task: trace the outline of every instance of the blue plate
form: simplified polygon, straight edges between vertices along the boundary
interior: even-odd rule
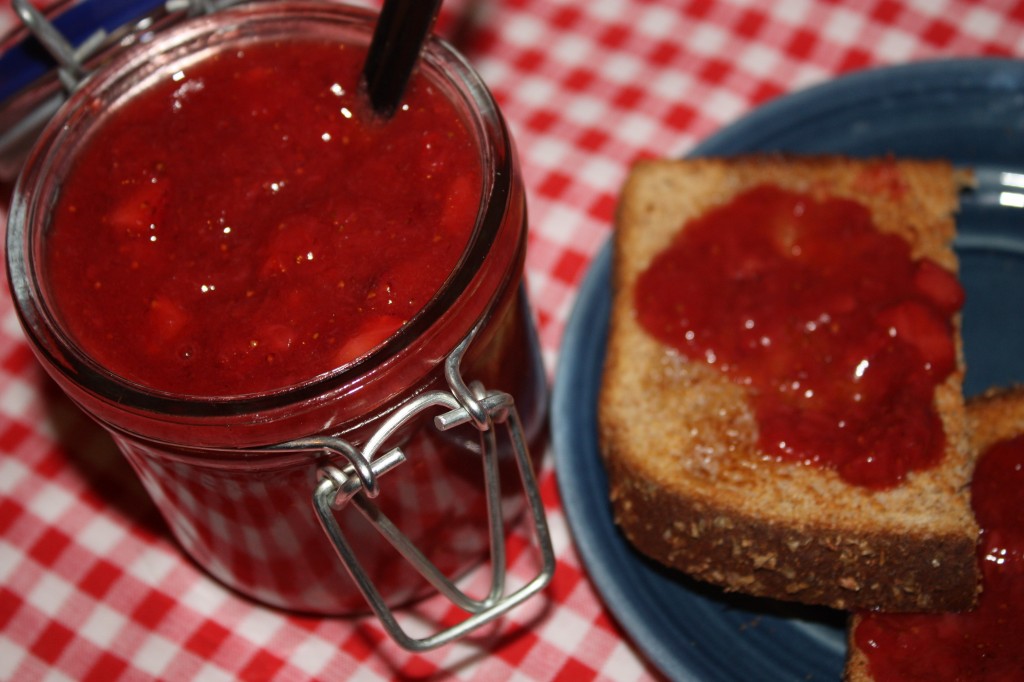
[[[693,155],[724,155],[755,151],[846,154],[851,156],[894,155],[947,159],[976,171],[979,187],[963,197],[956,245],[967,298],[964,311],[964,339],[968,368],[965,392],[975,394],[990,386],[1024,382],[1024,248],[1024,63],[1010,60],[980,59],[921,63],[861,72],[773,101],[701,144]],[[607,498],[607,481],[597,448],[596,409],[610,306],[610,245],[606,245],[595,259],[583,283],[564,336],[554,388],[552,422],[556,467],[564,507],[584,564],[611,612],[652,662],[670,678],[692,680],[840,680],[845,654],[844,614],[727,594],[663,569],[634,552],[614,527]]]

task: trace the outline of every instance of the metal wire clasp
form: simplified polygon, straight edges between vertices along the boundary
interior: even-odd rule
[[[277,447],[286,449],[326,451],[341,456],[348,462],[342,469],[330,464],[319,469],[320,481],[313,494],[313,504],[319,520],[343,564],[390,636],[401,646],[411,651],[426,651],[452,641],[497,618],[544,588],[554,575],[555,560],[545,516],[520,419],[510,394],[486,390],[478,384],[467,386],[460,375],[460,363],[476,331],[472,331],[446,359],[445,374],[450,391],[431,391],[418,395],[388,417],[361,450],[342,439],[326,437],[303,438]],[[487,596],[480,600],[469,596],[441,572],[371,500],[379,494],[379,478],[406,460],[400,447],[378,454],[385,442],[421,412],[439,407],[448,409],[434,418],[434,426],[443,431],[471,422],[480,431],[482,464],[486,491],[491,557],[491,583]],[[340,527],[334,512],[351,502],[409,563],[440,593],[469,615],[457,624],[420,639],[408,635],[364,569]],[[534,538],[542,563],[537,575],[513,593],[505,593],[508,568],[505,552],[505,530],[501,512],[497,438],[496,427],[505,426],[532,521]]]
[[[13,45],[8,53],[0,54],[0,181],[14,180],[34,141],[65,100],[96,70],[103,67],[110,57],[124,47],[147,40],[149,36],[190,17],[211,13],[240,0],[137,0],[133,3],[109,3],[105,0],[77,0],[67,12],[75,21],[61,21],[66,15],[60,14],[52,21],[28,0],[12,0],[12,8],[27,30],[26,39]],[[35,51],[37,42],[54,63],[39,62]],[[27,70],[11,74],[12,63],[24,66],[22,59],[29,60]],[[62,32],[60,26],[71,29],[69,33]],[[13,61],[5,61],[14,53]]]
[[[86,60],[110,41],[111,35],[100,27],[76,48],[66,38],[46,17],[27,0],[12,0],[12,6],[17,16],[55,61],[57,65],[60,82],[67,92],[73,92],[88,74]],[[170,14],[182,11],[187,17],[215,11],[214,3],[210,0],[167,0],[164,4],[163,11]]]

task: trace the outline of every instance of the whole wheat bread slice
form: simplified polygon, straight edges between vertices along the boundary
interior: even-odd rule
[[[1004,389],[994,389],[981,396],[971,399],[967,405],[968,426],[971,437],[971,448],[975,457],[982,455],[988,448],[999,442],[1024,434],[1024,386]],[[844,678],[849,682],[868,682],[875,679],[870,670],[868,655],[857,646],[855,634],[862,617],[860,614],[852,614],[848,634],[848,650]],[[933,652],[922,651],[914,653],[927,657]]]
[[[830,470],[814,466],[764,461],[756,445],[757,427],[744,389],[705,363],[692,361],[649,336],[635,318],[634,286],[638,276],[689,220],[758,184],[771,183],[788,190],[855,199],[868,207],[879,230],[901,234],[911,243],[913,257],[928,257],[954,272],[957,266],[951,244],[955,230],[953,218],[964,177],[947,163],[884,159],[859,161],[835,157],[750,156],[729,159],[655,160],[636,164],[621,194],[614,240],[612,315],[599,407],[600,446],[610,481],[610,496],[616,522],[635,547],[656,560],[699,579],[748,594],[849,609],[940,610],[967,608],[975,601],[978,576],[973,557],[977,533],[966,486],[971,474],[961,386],[963,375],[958,319],[955,323],[958,369],[936,390],[935,402],[944,426],[947,450],[940,466],[913,474],[899,487],[879,491],[848,485]],[[864,180],[898,181],[902,192],[891,193]]]

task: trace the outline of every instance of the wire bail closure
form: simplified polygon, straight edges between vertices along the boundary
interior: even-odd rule
[[[423,652],[446,644],[501,616],[547,586],[554,574],[555,560],[549,532],[522,425],[512,397],[506,393],[486,390],[477,382],[467,387],[460,374],[460,363],[479,326],[462,341],[446,359],[445,375],[450,391],[437,390],[420,394],[394,412],[378,429],[361,450],[340,438],[314,436],[284,443],[273,449],[328,452],[348,460],[343,469],[330,464],[319,469],[320,481],[313,494],[312,502],[320,523],[350,575],[391,638],[408,651]],[[440,571],[372,501],[380,492],[379,478],[407,460],[400,447],[378,454],[387,440],[421,412],[439,407],[448,409],[434,418],[434,427],[442,431],[471,422],[480,434],[490,540],[491,582],[487,596],[480,600],[468,595]],[[429,584],[468,615],[460,623],[419,639],[409,635],[399,622],[350,546],[334,513],[351,502]],[[507,593],[508,566],[505,551],[505,530],[501,513],[497,426],[503,425],[507,432],[532,521],[534,538],[542,562],[537,575],[514,592]]]
[[[118,49],[145,40],[150,33],[157,32],[186,18],[212,13],[239,0],[140,0],[129,6],[124,2],[105,4],[106,0],[78,0],[73,9],[89,9],[82,13],[83,23],[77,26],[78,36],[63,32],[58,25],[60,17],[52,21],[28,0],[12,0],[12,8],[30,36],[54,63],[43,65],[35,61],[37,57],[29,57],[28,73],[36,74],[23,83],[3,69],[14,69],[13,63],[0,63],[0,83],[4,84],[0,92],[0,182],[13,180],[17,175],[32,144],[66,99]],[[26,46],[30,39],[11,48],[16,59],[33,53]]]
[[[99,28],[76,48],[65,37],[46,17],[27,0],[12,0],[12,6],[17,16],[55,61],[57,65],[59,80],[67,93],[72,93],[90,72],[86,65],[87,60],[108,44],[112,36],[106,30]],[[163,10],[167,15],[182,11],[187,16],[211,13],[216,9],[212,0],[166,0],[163,5]],[[147,25],[150,20],[141,20],[139,28]]]
[[[93,51],[98,43],[106,37],[103,31],[95,32],[77,51],[46,17],[27,0],[13,0],[12,7],[22,22],[57,63],[59,80],[66,91],[70,93],[75,90],[86,74],[84,65],[85,57]]]

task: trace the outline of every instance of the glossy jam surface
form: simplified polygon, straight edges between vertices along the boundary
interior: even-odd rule
[[[982,532],[978,550],[983,586],[977,606],[973,611],[955,614],[866,614],[855,632],[856,643],[868,656],[871,673],[877,682],[963,680],[1000,682],[1020,679],[1024,671],[1024,650],[1019,618],[1024,611],[1024,519],[1020,499],[1024,486],[1024,436],[996,444],[985,453],[977,466],[972,483],[972,505]]]
[[[650,334],[694,359],[703,359],[749,389],[759,426],[759,446],[769,458],[833,467],[847,482],[880,489],[898,484],[907,472],[932,466],[941,459],[945,442],[942,424],[933,406],[934,388],[957,367],[951,320],[964,298],[956,277],[930,260],[913,260],[906,240],[877,231],[865,206],[839,197],[820,200],[765,184],[751,189],[689,223],[640,277],[635,291],[639,322]]]
[[[261,43],[217,54],[167,76],[119,108],[86,143],[54,211],[45,254],[48,283],[63,321],[76,341],[101,364],[129,380],[161,391],[202,396],[250,394],[290,386],[354,360],[388,338],[428,302],[458,263],[476,221],[482,181],[479,151],[452,104],[423,77],[414,76],[402,108],[387,123],[374,118],[357,88],[363,48],[311,39]]]

